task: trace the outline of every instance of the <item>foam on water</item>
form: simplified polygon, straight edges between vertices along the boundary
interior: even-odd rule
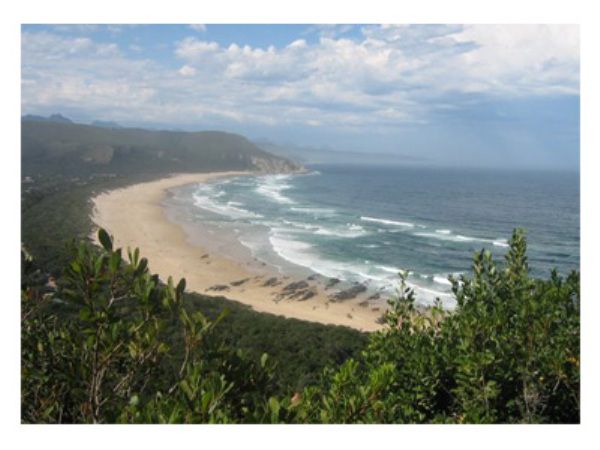
[[[291,207],[290,210],[295,212],[315,214],[318,215],[325,215],[327,216],[336,214],[336,211],[333,209],[317,207],[303,207],[297,206],[299,207]]]
[[[434,275],[433,277],[433,281],[436,283],[448,286],[450,286],[453,284],[444,276]]]
[[[358,225],[347,223],[345,227],[328,228],[326,227],[318,227],[314,234],[327,236],[347,238],[353,238],[365,236],[369,234],[364,228]]]
[[[417,232],[413,234],[414,236],[430,238],[444,241],[461,242],[477,242],[489,244],[500,247],[508,247],[509,245],[505,238],[489,239],[463,235],[459,234],[452,234],[451,230],[443,230],[438,230],[434,233],[430,232]]]
[[[283,219],[282,222],[283,223],[287,225],[289,225],[295,228],[306,230],[315,231],[318,227],[312,224],[305,223],[301,222],[287,220]]]
[[[325,277],[338,279],[348,282],[359,282],[391,295],[399,282],[398,273],[402,270],[396,267],[374,264],[366,260],[361,263],[336,261],[319,255],[317,248],[290,235],[288,229],[280,229],[276,228],[271,230],[269,240],[275,252],[282,258],[290,263],[304,267]],[[453,301],[451,293],[443,290],[433,289],[414,281],[406,284],[415,290],[418,303],[427,305],[432,304],[437,297],[446,307],[453,307]],[[414,273],[409,271],[409,276],[414,277]],[[448,283],[445,279],[446,283],[440,283],[447,287]]]
[[[393,220],[376,218],[372,217],[365,216],[361,216],[360,219],[364,221],[378,223],[386,225],[398,226],[412,228],[416,225],[415,224],[408,222],[395,221]]]
[[[383,270],[385,272],[391,273],[397,275],[403,270],[395,267],[388,266],[378,265],[376,267],[379,269]]]
[[[315,224],[292,221],[284,219],[281,222],[292,227],[293,228],[287,231],[310,231],[310,232],[318,235],[335,237],[346,238],[354,238],[364,236],[370,233],[359,225],[348,223],[344,226],[328,227]]]
[[[291,177],[288,175],[266,175],[268,176],[259,177],[259,184],[255,191],[271,200],[283,204],[293,204],[296,202],[282,194],[282,192],[292,187],[284,182]]]
[[[205,210],[234,219],[240,219],[259,218],[263,216],[261,215],[236,206],[235,206],[229,202],[225,204],[219,202],[212,197],[208,191],[204,190],[208,195],[202,193],[202,189],[198,192],[192,195],[192,197],[196,206]]]
[[[231,231],[231,236],[250,251],[254,257],[285,274],[308,271],[347,282],[360,282],[369,287],[369,291],[393,293],[400,282],[398,274],[402,268],[410,269],[407,284],[415,290],[417,303],[430,305],[438,296],[444,305],[452,307],[453,297],[450,291],[451,285],[444,270],[444,262],[448,262],[448,272],[457,272],[469,265],[469,254],[464,263],[454,257],[459,251],[470,252],[474,244],[483,244],[504,248],[508,247],[507,239],[495,236],[502,234],[481,228],[446,220],[445,215],[439,219],[430,213],[412,214],[399,207],[388,214],[367,203],[349,202],[332,190],[333,194],[319,201],[312,199],[318,179],[314,178],[309,184],[291,175],[269,175],[257,177],[242,177],[219,182],[200,185],[191,194],[195,206],[220,215],[222,219],[210,217],[216,228]],[[394,220],[390,217],[401,217],[407,220]],[[302,190],[303,184],[310,189]]]
[[[306,242],[297,240],[288,234],[288,230],[275,228],[270,231],[269,241],[275,253],[285,260],[293,264],[310,269],[324,276],[331,277],[341,278],[341,273],[332,266],[325,263],[310,251],[314,247]]]

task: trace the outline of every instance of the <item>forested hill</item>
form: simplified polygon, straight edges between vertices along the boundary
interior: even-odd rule
[[[226,170],[259,170],[269,172],[288,172],[300,169],[299,165],[288,159],[265,152],[241,135],[215,131],[189,132],[149,130],[133,128],[111,128],[57,121],[23,119],[21,123],[22,151],[22,172],[24,176],[57,173],[79,175],[98,173],[126,174],[137,173],[186,172]]]

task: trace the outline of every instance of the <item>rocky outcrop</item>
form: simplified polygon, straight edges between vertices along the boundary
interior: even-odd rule
[[[347,289],[339,291],[329,297],[331,301],[335,302],[349,300],[355,298],[360,294],[366,291],[367,287],[360,283],[355,283],[353,286]]]

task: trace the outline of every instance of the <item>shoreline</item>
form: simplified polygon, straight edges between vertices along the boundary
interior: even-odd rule
[[[187,289],[204,295],[222,296],[249,306],[256,311],[330,325],[342,325],[366,332],[374,331],[383,328],[377,321],[385,308],[370,308],[361,297],[333,303],[329,297],[331,293],[319,282],[272,273],[267,268],[262,274],[252,270],[243,262],[209,251],[191,240],[182,225],[172,222],[167,216],[163,203],[169,189],[195,183],[206,183],[220,178],[244,175],[257,175],[254,171],[186,174],[179,174],[102,193],[92,198],[93,206],[92,220],[95,226],[104,228],[114,237],[115,247],[138,247],[142,256],[148,258],[150,270],[164,281],[171,275],[175,280],[186,277]]]

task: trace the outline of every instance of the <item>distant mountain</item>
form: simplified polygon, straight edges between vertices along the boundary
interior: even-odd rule
[[[36,115],[31,115],[29,114],[22,117],[22,121],[37,122],[41,122],[64,123],[74,123],[73,121],[64,116],[60,114],[53,114],[47,117]]]
[[[105,128],[124,128],[116,122],[112,121],[108,121],[96,120],[91,122],[92,127],[93,126]]]
[[[216,131],[188,132],[161,131],[132,128],[108,128],[47,119],[40,120],[25,116],[22,121],[22,175],[53,174],[73,174],[112,173],[116,174],[194,172],[224,170],[255,170],[267,172],[289,172],[299,170],[301,166],[287,158],[273,155],[261,149],[241,135]]]
[[[395,165],[404,164],[418,164],[426,161],[426,159],[410,155],[385,153],[372,151],[365,153],[350,151],[341,151],[324,148],[307,147],[287,144],[280,144],[274,143],[265,139],[258,139],[253,142],[260,148],[270,153],[284,157],[290,158],[305,164],[391,164]]]

